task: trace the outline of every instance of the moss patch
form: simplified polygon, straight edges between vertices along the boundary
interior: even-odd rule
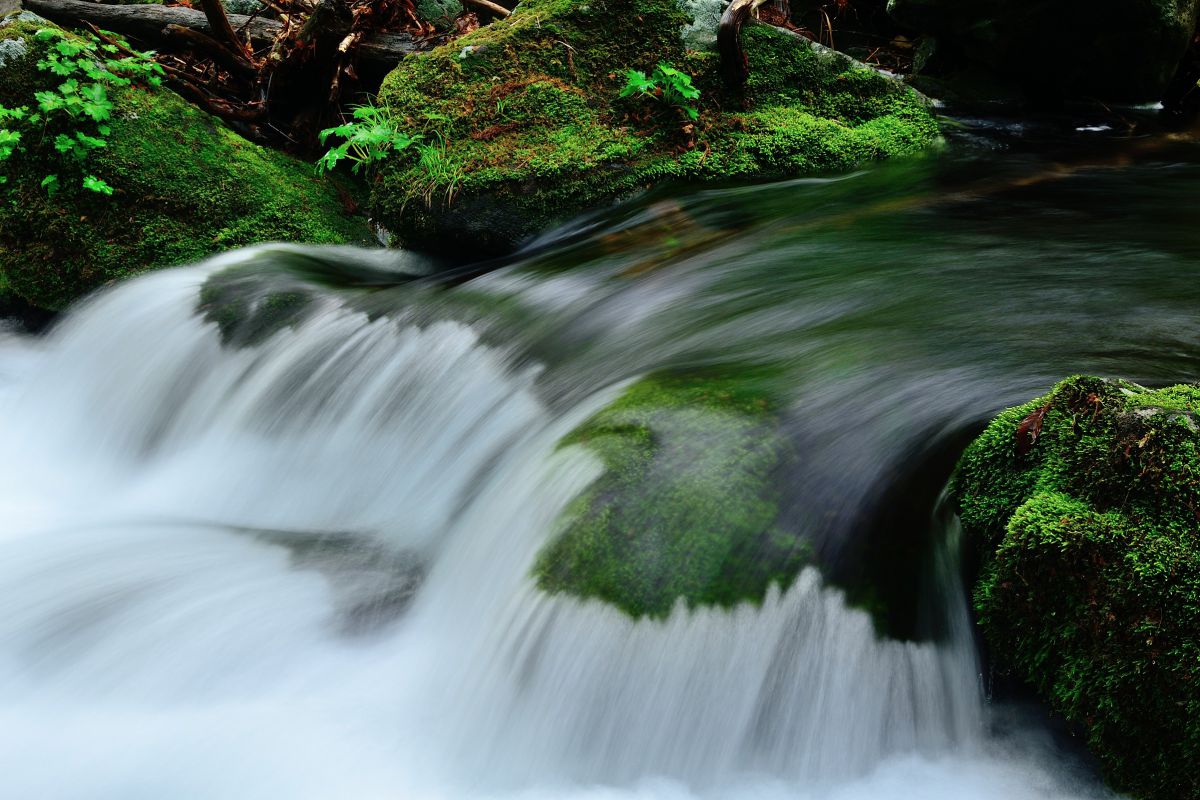
[[[984,566],[973,596],[980,623],[999,663],[1032,684],[1058,712],[1083,727],[1113,786],[1144,798],[1200,797],[1200,779],[1193,769],[1200,745],[1200,386],[1179,386],[1154,391],[1129,383],[1080,377],[1062,382],[1047,396],[1002,413],[963,455],[953,484],[966,532],[982,551]]]
[[[38,308],[57,309],[105,283],[153,268],[193,261],[222,250],[265,241],[291,241],[311,243],[366,243],[371,236],[364,219],[346,213],[333,186],[317,179],[310,166],[252,144],[170,92],[130,88],[109,91],[116,106],[108,147],[95,153],[87,169],[117,190],[111,198],[67,186],[52,198],[39,185],[44,174],[61,171],[52,156],[52,142],[35,143],[31,151],[4,163],[9,181],[0,186],[0,270],[12,291]],[[56,78],[34,67],[44,46],[31,35],[50,23],[21,21],[0,27],[0,41],[25,41],[28,53],[0,69],[0,103],[8,106],[31,105],[33,92],[58,86]]]
[[[540,553],[534,571],[541,589],[608,601],[633,616],[664,616],[681,597],[688,605],[730,605],[745,600],[760,602],[771,581],[787,587],[810,554],[799,538],[776,527],[780,498],[777,475],[790,456],[790,449],[777,428],[776,412],[767,396],[740,381],[721,376],[660,376],[641,380],[608,407],[568,436],[562,445],[583,445],[601,458],[606,472],[567,509],[562,533]]]
[[[917,152],[938,138],[937,126],[923,101],[910,90],[848,59],[769,26],[749,26],[743,34],[753,76],[742,98],[726,96],[718,78],[715,53],[685,53],[680,32],[686,20],[676,0],[600,0],[583,4],[561,0],[524,0],[511,17],[435,50],[406,59],[386,80],[379,96],[407,133],[422,132],[441,144],[438,157],[420,164],[410,151],[385,168],[372,193],[375,212],[406,244],[431,248],[503,251],[560,219],[660,182],[779,177],[828,170],[843,170],[872,159]],[[703,93],[695,148],[681,141],[679,118],[639,116],[637,101],[617,98],[628,69],[649,70],[662,61],[687,70]]]

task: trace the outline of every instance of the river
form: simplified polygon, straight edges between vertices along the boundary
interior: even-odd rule
[[[9,329],[0,343],[0,794],[13,798],[418,798],[563,800],[991,800],[1107,797],[1088,760],[1038,711],[1012,699],[989,703],[992,682],[971,630],[952,517],[936,502],[959,450],[999,409],[1032,398],[1069,373],[1098,373],[1157,384],[1193,380],[1199,363],[1200,149],[1185,139],[1066,141],[1034,148],[966,132],[952,150],[839,177],[661,192],[577,221],[502,264],[460,267],[450,282],[415,255],[264,247],[136,279],[88,299],[38,336]],[[763,375],[786,400],[783,427],[800,457],[787,478],[786,526],[811,540],[823,569],[808,568],[787,592],[731,610],[677,608],[667,619],[634,622],[609,606],[540,593],[528,573],[566,503],[600,473],[593,455],[555,443],[638,377],[656,371],[717,369]],[[225,296],[252,300],[283,287],[311,298],[290,325],[239,342],[198,310],[203,282],[233,264],[249,276]],[[902,629],[880,636],[867,613],[848,604],[834,576],[884,583]],[[899,559],[881,564],[870,553],[890,540]]]

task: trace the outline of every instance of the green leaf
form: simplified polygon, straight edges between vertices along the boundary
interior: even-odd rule
[[[84,87],[80,94],[85,99],[86,103],[83,108],[84,113],[98,123],[111,118],[111,113],[115,106],[107,97],[107,92],[102,84],[91,84]]]
[[[47,191],[48,196],[53,197],[59,189],[59,180],[57,174],[49,174],[43,178],[43,179],[39,185]]]
[[[64,56],[70,57],[74,56],[87,49],[83,44],[66,39],[60,39],[54,46],[55,50]]]
[[[66,155],[74,152],[77,146],[74,140],[66,134],[58,134],[54,140],[54,148],[61,154]]]
[[[97,149],[106,147],[108,143],[104,139],[88,135],[80,131],[75,131],[75,138],[80,144],[89,149]]]
[[[12,156],[16,151],[19,145],[21,138],[21,133],[16,131],[12,131],[5,129],[0,129],[0,161],[6,160]]]
[[[83,188],[105,195],[110,196],[114,193],[114,189],[104,181],[92,175],[86,175],[82,181]]]
[[[41,110],[48,113],[63,108],[63,101],[60,96],[48,91],[37,91],[35,97]]]
[[[51,58],[38,61],[37,66],[44,71],[48,71],[60,77],[64,77],[71,74],[73,70],[72,66],[55,58]]]

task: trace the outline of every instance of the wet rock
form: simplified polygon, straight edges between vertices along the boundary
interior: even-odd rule
[[[1033,686],[1053,709],[1081,728],[1114,788],[1151,800],[1200,797],[1200,779],[1193,767],[1200,752],[1200,433],[1200,385],[1148,390],[1132,383],[1079,377],[1064,381],[1046,396],[1002,413],[962,456],[953,485],[965,531],[984,565],[974,591],[974,605],[996,664]]]
[[[582,446],[601,459],[606,472],[565,511],[562,532],[540,553],[534,571],[541,589],[606,601],[635,616],[665,616],[679,600],[689,605],[730,605],[743,601],[760,602],[772,582],[787,588],[811,554],[799,536],[776,527],[781,497],[780,472],[792,454],[768,397],[745,382],[718,375],[649,377],[631,387],[619,399],[568,436],[562,444]]]

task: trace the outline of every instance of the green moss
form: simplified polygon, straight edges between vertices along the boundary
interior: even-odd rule
[[[778,473],[790,457],[789,446],[777,429],[775,410],[766,394],[741,380],[719,375],[659,376],[642,380],[566,438],[562,445],[584,445],[602,460],[606,472],[565,511],[562,533],[540,553],[534,571],[542,589],[604,600],[635,616],[663,616],[681,599],[690,606],[760,601],[772,581],[786,588],[810,555],[800,539],[776,527],[780,497]]]
[[[817,171],[845,170],[872,159],[917,152],[938,138],[938,128],[923,100],[906,88],[835,53],[768,26],[751,26],[743,33],[753,76],[742,99],[725,96],[714,53],[685,53],[679,33],[684,20],[676,0],[606,0],[582,4],[553,0],[525,0],[510,18],[440,48],[405,60],[385,81],[380,97],[407,132],[422,132],[445,145],[436,172],[407,152],[384,169],[373,190],[375,215],[411,246],[445,249],[455,243],[474,251],[502,251],[560,219],[661,182],[781,177]],[[628,68],[649,69],[661,61],[687,67],[703,94],[696,146],[688,149],[680,139],[681,120],[663,114],[651,121],[632,116],[638,101],[617,98]]]
[[[973,598],[980,622],[998,662],[1037,688],[1056,710],[1083,727],[1113,786],[1144,798],[1200,797],[1200,781],[1192,769],[1200,747],[1200,386],[1184,386],[1151,391],[1132,383],[1079,377],[1062,382],[1047,396],[1001,414],[965,453],[953,482],[966,532],[980,548],[985,564]],[[1031,421],[1044,411],[1039,434],[1029,447]],[[1017,445],[1023,421],[1026,445]]]
[[[117,189],[111,199],[68,186],[51,199],[39,185],[44,174],[61,171],[48,142],[35,144],[32,151],[6,163],[8,182],[0,187],[0,269],[13,291],[38,308],[57,309],[103,284],[150,269],[193,261],[219,251],[263,241],[323,243],[367,242],[370,235],[364,220],[346,213],[333,186],[316,179],[310,166],[252,144],[167,90],[122,89],[109,91],[116,106],[108,148],[95,153],[88,170]],[[41,46],[31,35],[46,23],[20,22],[0,27],[0,39],[24,39],[30,52],[19,62],[0,68],[0,103],[11,106],[30,104],[33,91],[58,85],[53,76],[34,68]]]

